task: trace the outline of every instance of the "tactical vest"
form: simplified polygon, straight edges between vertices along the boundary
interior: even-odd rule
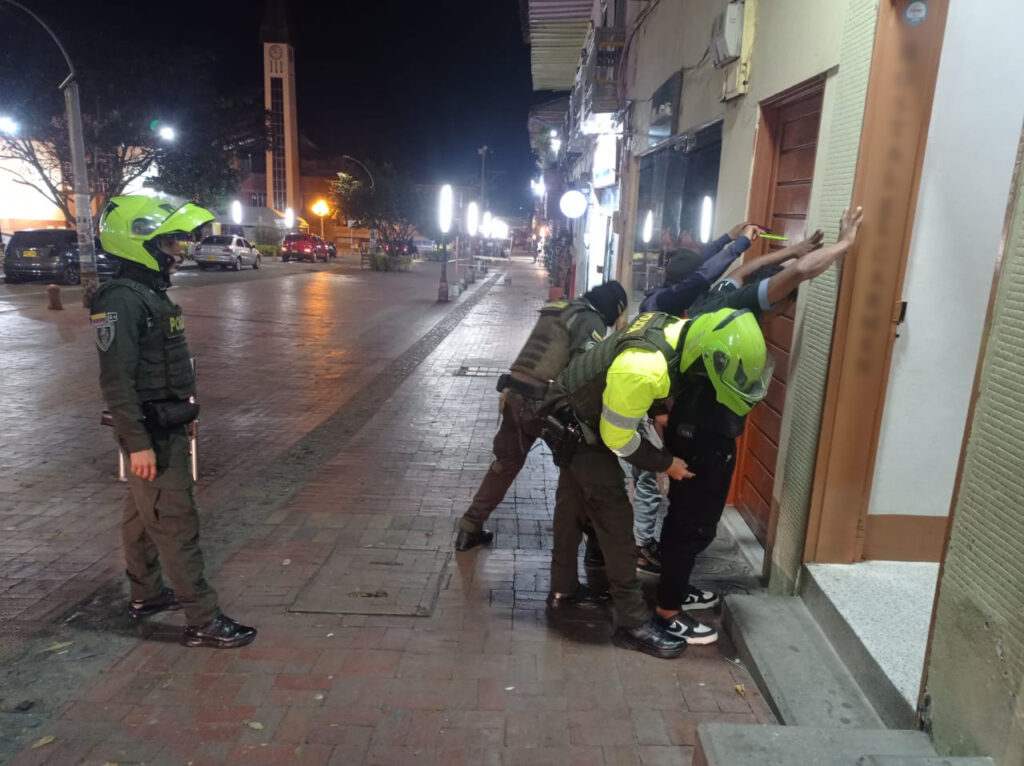
[[[663,329],[670,321],[679,321],[674,317],[660,312],[639,314],[631,324],[614,333],[604,341],[573,360],[558,381],[577,418],[586,426],[596,432],[599,427],[602,408],[602,398],[609,368],[620,353],[629,348],[639,348],[661,352],[665,357],[671,382],[670,391],[678,389],[680,353],[668,343]],[[681,332],[678,345],[682,347],[686,330],[685,326]]]
[[[573,326],[582,313],[594,310],[584,299],[560,300],[549,303],[540,310],[540,318],[510,369],[540,381],[554,380],[567,365],[572,351],[570,344]]]
[[[140,333],[138,362],[135,374],[135,387],[141,402],[168,400],[185,401],[195,393],[195,377],[185,336],[181,308],[159,293],[133,280],[125,279],[116,279],[102,287],[100,292],[122,286],[132,290],[145,308],[145,326]]]

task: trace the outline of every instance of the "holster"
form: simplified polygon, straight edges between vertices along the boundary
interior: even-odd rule
[[[554,464],[561,468],[569,465],[579,444],[583,439],[582,430],[570,407],[565,407],[555,412],[545,416],[540,436],[551,450]]]
[[[183,401],[166,400],[164,401],[152,401],[143,403],[143,411],[146,427],[151,430],[165,430],[190,423],[198,417],[199,411],[199,405],[193,402]]]

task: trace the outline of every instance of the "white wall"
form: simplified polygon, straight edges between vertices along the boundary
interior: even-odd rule
[[[907,320],[895,342],[869,510],[873,514],[948,515],[983,324],[1001,236],[1006,202],[1024,111],[1024,50],[1020,45],[1020,0],[988,0],[984,4],[963,2],[950,3],[902,299],[908,301]]]

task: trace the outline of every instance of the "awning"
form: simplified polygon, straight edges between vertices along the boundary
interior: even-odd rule
[[[592,0],[523,0],[528,4],[526,16],[528,39],[531,49],[531,69],[534,91],[547,90],[563,91],[572,89],[582,50],[591,20]]]

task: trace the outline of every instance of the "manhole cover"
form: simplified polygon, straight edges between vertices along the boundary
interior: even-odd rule
[[[354,549],[338,546],[288,610],[294,612],[418,616],[429,616],[435,605],[442,577],[450,556],[450,551],[385,548]]]

